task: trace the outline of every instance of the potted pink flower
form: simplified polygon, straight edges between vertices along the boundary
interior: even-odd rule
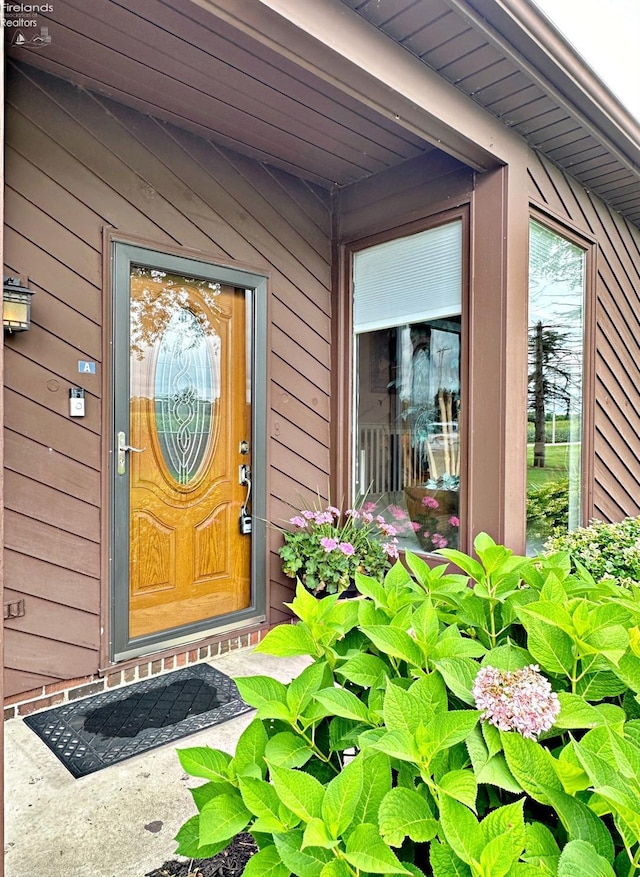
[[[359,508],[351,508],[343,511],[331,505],[321,509],[303,509],[289,520],[294,529],[284,532],[284,544],[279,551],[285,574],[292,578],[298,578],[311,593],[321,595],[345,592],[354,581],[356,572],[361,572],[382,581],[390,560],[398,557],[396,531],[382,516],[374,514],[374,503],[368,503]]]

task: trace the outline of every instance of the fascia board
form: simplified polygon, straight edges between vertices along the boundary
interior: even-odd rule
[[[522,138],[391,39],[338,0],[190,0],[196,5],[208,11],[338,89],[477,170],[484,170],[522,158],[527,146]]]

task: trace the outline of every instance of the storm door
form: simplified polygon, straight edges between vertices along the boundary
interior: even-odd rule
[[[257,291],[245,282],[256,277],[194,261],[116,244],[113,482],[114,585],[113,625],[116,657],[138,654],[198,636],[210,629],[240,625],[260,611],[252,584],[252,548],[255,537],[254,452],[254,345]]]

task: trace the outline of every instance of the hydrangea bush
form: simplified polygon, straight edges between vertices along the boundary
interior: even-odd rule
[[[384,583],[359,573],[356,578],[360,598],[339,601],[336,594],[317,601],[300,583],[291,606],[299,622],[275,628],[258,647],[258,651],[280,656],[307,655],[311,663],[288,686],[263,675],[237,679],[241,695],[257,714],[240,738],[234,756],[202,746],[178,752],[184,770],[206,781],[192,791],[198,812],[180,829],[178,852],[196,859],[216,854],[240,831],[249,830],[260,847],[245,869],[245,877],[367,877],[378,873],[439,877],[634,877],[640,870],[640,601],[636,590],[622,590],[608,579],[597,583],[581,565],[573,571],[566,551],[535,559],[517,557],[482,533],[475,541],[476,559],[449,548],[440,553],[464,573],[451,573],[445,563],[433,569],[410,552],[387,572]]]
[[[597,582],[604,579],[615,580],[620,584],[628,587],[640,582],[640,516],[627,518],[617,523],[606,523],[595,520],[588,526],[549,539],[545,546],[546,550],[550,552],[564,551],[569,553],[575,566],[576,562],[585,566]]]

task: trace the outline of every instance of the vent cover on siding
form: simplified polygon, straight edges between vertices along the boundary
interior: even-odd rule
[[[354,256],[354,332],[363,332],[426,319],[432,319],[459,314],[461,310],[462,262],[462,222],[457,221],[413,235],[374,246],[358,252]]]

